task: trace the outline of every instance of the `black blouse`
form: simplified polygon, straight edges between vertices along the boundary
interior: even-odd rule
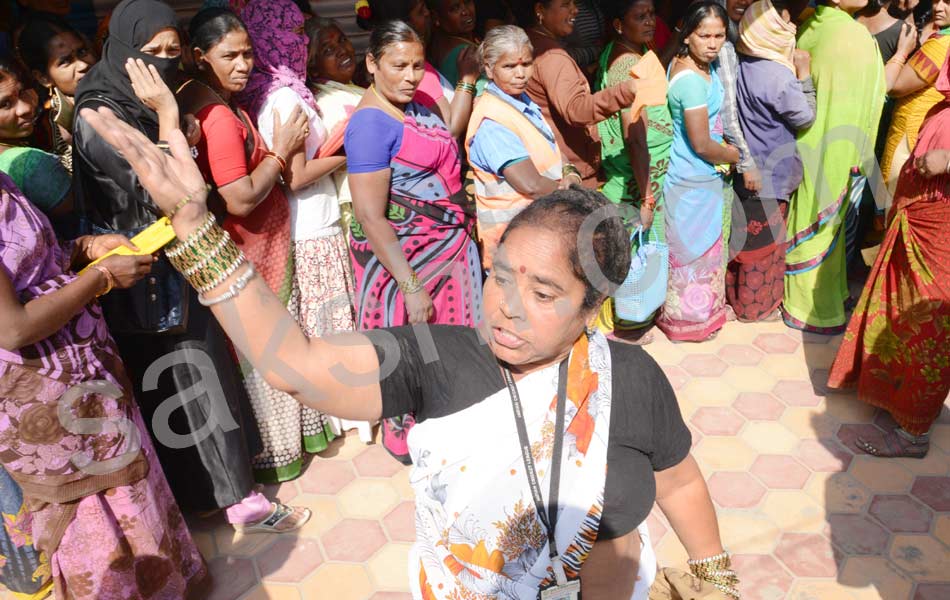
[[[691,435],[684,423],[673,391],[664,373],[648,354],[639,347],[610,341],[613,382],[604,507],[598,539],[614,539],[633,531],[648,515],[655,501],[656,487],[653,473],[677,465],[687,457],[691,444]],[[444,416],[463,410],[487,398],[505,387],[497,361],[476,330],[464,327],[438,325],[418,328],[404,327],[362,332],[374,343],[384,378],[380,383],[384,418],[413,412],[417,421]]]

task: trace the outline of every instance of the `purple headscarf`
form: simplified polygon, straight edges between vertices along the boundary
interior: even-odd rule
[[[315,100],[306,83],[306,70],[308,37],[303,33],[296,33],[294,29],[301,29],[304,23],[304,15],[292,0],[251,0],[244,9],[242,15],[254,48],[255,64],[246,88],[238,96],[239,102],[256,121],[269,93],[285,87],[293,89],[308,105],[317,111]]]

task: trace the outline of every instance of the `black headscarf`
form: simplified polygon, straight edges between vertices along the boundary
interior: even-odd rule
[[[138,51],[145,45],[162,29],[178,28],[178,21],[173,9],[169,5],[157,0],[124,0],[113,10],[109,24],[109,35],[103,47],[102,57],[81,80],[76,93],[77,105],[90,95],[101,95],[119,104],[128,115],[148,130],[157,131],[158,121],[156,113],[141,102],[135,94],[125,67],[126,61],[130,58],[143,60],[147,64],[153,65],[166,83],[172,85],[177,76],[180,59],[158,58]]]

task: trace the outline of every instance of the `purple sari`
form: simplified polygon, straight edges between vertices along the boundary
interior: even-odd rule
[[[138,410],[128,390],[130,386],[97,303],[89,303],[55,334],[14,351],[0,350],[0,461],[22,490],[26,505],[33,515],[28,534],[49,559],[56,596],[123,600],[140,597],[200,597],[198,588],[208,575],[169,489]],[[21,302],[25,303],[63,288],[78,277],[69,271],[70,248],[60,246],[48,220],[21,195],[10,179],[0,173],[0,264]]]

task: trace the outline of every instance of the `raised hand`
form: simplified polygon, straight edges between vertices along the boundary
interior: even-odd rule
[[[126,63],[126,70],[129,75],[133,90],[143,104],[160,114],[168,115],[173,112],[177,118],[178,106],[174,95],[159,74],[155,67],[147,64],[140,59],[130,59]]]
[[[185,236],[200,223],[207,211],[205,182],[191,154],[187,141],[180,130],[174,130],[167,139],[170,154],[166,154],[139,131],[117,118],[111,110],[105,107],[94,110],[86,108],[81,111],[82,116],[104,140],[120,152],[136,173],[142,186],[148,191],[151,199],[165,213],[170,213],[182,199],[191,194],[191,201],[176,214],[173,224],[179,237]]]

